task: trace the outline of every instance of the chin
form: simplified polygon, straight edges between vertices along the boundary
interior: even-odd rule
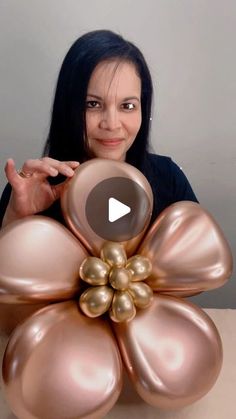
[[[125,159],[121,153],[109,152],[105,153],[96,153],[96,157],[99,158],[114,160],[119,161],[124,161]]]

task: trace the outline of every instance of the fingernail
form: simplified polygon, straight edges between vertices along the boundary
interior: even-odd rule
[[[58,170],[57,170],[54,168],[50,168],[50,172],[52,176],[54,176],[58,175]]]
[[[65,171],[66,175],[71,176],[73,176],[74,172],[71,168],[69,168],[69,167],[65,169]]]

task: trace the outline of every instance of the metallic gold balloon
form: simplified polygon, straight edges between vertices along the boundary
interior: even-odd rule
[[[136,255],[130,258],[129,258],[126,265],[126,269],[130,270],[132,274],[132,281],[140,281],[145,279],[149,277],[152,271],[152,265],[150,261],[147,257],[145,257],[138,255]]]
[[[153,297],[153,292],[151,288],[145,283],[141,282],[131,282],[129,286],[129,292],[132,296],[135,306],[139,308],[146,308],[152,303]]]
[[[17,221],[10,224],[0,231],[0,303],[31,303],[50,302],[67,299],[73,297],[78,290],[80,285],[79,278],[79,267],[84,259],[88,256],[88,253],[78,240],[64,227],[59,223],[46,217],[40,216],[31,216]]]
[[[114,289],[122,291],[122,290],[126,290],[129,286],[130,283],[132,279],[132,275],[131,272],[124,268],[112,268],[111,273],[110,271],[109,281],[111,285]]]
[[[96,317],[100,316],[106,312],[109,308],[111,304],[114,292],[110,287],[104,286],[99,286],[95,287],[91,287],[84,291],[80,297],[79,304],[81,309],[87,316],[92,317]]]
[[[151,187],[146,178],[140,171],[133,166],[123,162],[106,159],[95,158],[81,164],[76,170],[74,175],[65,186],[61,199],[61,205],[63,214],[68,226],[71,230],[80,240],[92,255],[99,256],[102,246],[106,240],[100,236],[91,228],[86,215],[86,203],[91,192],[100,182],[113,178],[120,178],[132,180],[145,191],[148,201],[148,207],[147,211],[140,211],[139,223],[141,232],[131,239],[123,242],[126,251],[128,256],[132,255],[140,242],[146,231],[150,222],[153,204],[153,196]],[[118,240],[114,237],[113,241]]]
[[[112,267],[124,267],[126,263],[127,260],[126,253],[123,246],[119,243],[115,242],[105,242],[101,250],[101,258],[106,262]]]
[[[99,285],[103,285],[107,284],[110,269],[109,265],[100,259],[96,257],[87,257],[83,262],[80,267],[80,271],[79,269],[81,279],[82,279],[86,282],[94,286]]]
[[[3,362],[3,378],[6,397],[15,415],[21,419],[38,419],[49,418],[56,419],[104,417],[117,400],[122,386],[122,366],[116,342],[107,322],[101,319],[91,319],[81,314],[75,302],[66,302],[64,303],[54,304],[37,312],[15,330],[8,345]]]
[[[174,294],[191,295],[206,290],[216,288],[223,285],[230,276],[232,272],[232,255],[228,244],[220,228],[210,214],[196,203],[186,201],[176,203],[165,209],[156,221],[146,236],[137,252],[151,259],[153,266],[151,276],[147,279],[147,283],[155,290],[162,293]]]
[[[115,322],[124,322],[132,320],[135,317],[136,311],[132,298],[128,291],[117,291],[114,295],[111,308],[109,312],[109,315],[111,319]]]
[[[174,409],[185,406],[196,401],[207,393],[216,381],[222,365],[222,346],[220,337],[212,320],[200,309],[194,305],[183,300],[168,296],[155,296],[152,304],[149,309],[139,311],[132,322],[111,323],[118,340],[121,353],[129,375],[139,395],[149,404],[163,408]]]

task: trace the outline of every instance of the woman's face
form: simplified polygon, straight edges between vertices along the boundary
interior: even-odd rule
[[[135,69],[134,65],[128,62],[103,61],[97,65],[91,76],[88,87],[86,103],[86,122],[88,145],[91,155],[95,157],[124,161],[128,150],[133,143],[141,125],[141,81]]]

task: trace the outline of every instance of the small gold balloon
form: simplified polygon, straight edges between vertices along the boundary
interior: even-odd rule
[[[124,267],[127,261],[126,253],[123,246],[119,243],[115,242],[105,242],[101,251],[101,258],[112,267],[114,266],[117,267]]]
[[[131,272],[124,268],[119,268],[113,267],[110,273],[109,280],[109,281],[111,285],[114,289],[122,291],[122,290],[126,290],[128,287],[132,278],[132,276]]]
[[[97,287],[89,288],[82,293],[79,300],[79,304],[81,309],[87,316],[92,318],[97,317],[105,313],[109,308],[111,304],[114,292],[112,289],[106,286],[99,286]]]
[[[112,302],[112,306],[109,312],[110,319],[114,321],[114,322],[118,322],[129,321],[133,319],[135,317],[136,311],[132,298],[128,291],[116,291],[113,298]]]
[[[94,286],[107,284],[110,268],[108,264],[107,264],[99,258],[95,257],[87,257],[83,262],[80,267],[80,277],[86,282]]]
[[[141,282],[131,282],[129,286],[129,292],[133,298],[134,303],[136,307],[141,308],[146,308],[152,303],[153,297],[153,292],[151,288],[145,283]]]
[[[132,256],[134,257],[129,258],[125,267],[131,271],[132,273],[132,281],[140,281],[146,279],[151,273],[152,269],[152,265],[149,259],[145,257],[138,255]]]
[[[116,322],[130,321],[135,317],[136,313],[135,305],[139,308],[144,308],[150,305],[152,298],[152,291],[147,284],[141,284],[137,282],[146,278],[150,275],[152,268],[149,258],[138,255],[133,256],[127,261],[126,253],[123,246],[117,242],[105,242],[101,250],[100,255],[101,259],[96,257],[89,257],[85,259],[80,267],[80,277],[94,287],[86,290],[81,296],[79,302],[82,311],[89,317],[97,317],[109,310],[110,319]]]

